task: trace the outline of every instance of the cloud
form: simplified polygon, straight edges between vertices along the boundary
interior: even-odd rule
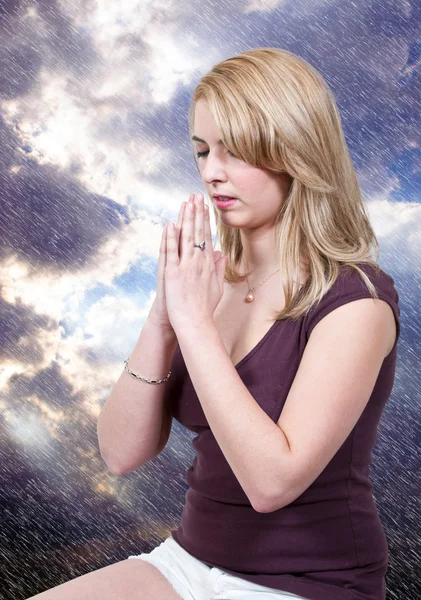
[[[359,6],[346,2],[233,2],[193,3],[142,1],[123,2],[80,0],[70,2],[47,1],[30,3],[1,3],[2,14],[0,59],[0,197],[2,209],[0,259],[0,325],[4,334],[0,403],[6,414],[3,438],[15,454],[13,468],[31,470],[58,461],[59,467],[53,481],[81,477],[79,496],[86,486],[111,497],[122,489],[107,475],[98,454],[94,422],[139,333],[153,299],[159,242],[165,220],[174,220],[183,199],[201,186],[191,155],[187,116],[194,84],[214,63],[252,47],[282,47],[297,53],[321,71],[332,88],[340,109],[347,141],[386,260],[393,269],[409,279],[420,251],[419,176],[420,135],[418,102],[420,93],[419,9],[415,3],[403,2]],[[22,457],[36,446],[33,462]]]

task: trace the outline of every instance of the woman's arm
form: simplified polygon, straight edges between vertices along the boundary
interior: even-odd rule
[[[177,334],[184,361],[210,427],[221,450],[256,512],[271,512],[289,504],[309,487],[339,449],[360,417],[370,397],[384,359],[391,346],[391,333],[395,327],[393,314],[387,303],[365,298],[339,307],[322,319],[311,334],[278,422],[274,423],[256,402],[240,378],[214,324],[206,323],[187,326]]]
[[[167,428],[170,421],[164,412],[163,400],[166,382],[159,384],[149,384],[132,376],[124,369],[115,385],[98,418],[97,432],[101,456],[113,473],[120,475],[135,470],[157,455],[159,448],[162,448],[162,439],[163,425]],[[129,369],[145,377],[152,379],[164,378],[168,373],[178,343],[175,334],[146,320],[128,363]]]
[[[240,378],[213,322],[202,323],[180,328],[177,334],[181,352],[195,390],[209,425],[221,450],[253,507],[258,512],[267,512],[267,490],[275,487],[277,473],[285,467],[289,457],[288,444],[282,432],[257,403]]]

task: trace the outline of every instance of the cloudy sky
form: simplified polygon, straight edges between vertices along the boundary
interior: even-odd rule
[[[406,506],[418,493],[413,482],[400,482],[413,487],[398,496],[396,477],[404,477],[402,466],[413,470],[421,437],[419,429],[421,332],[419,323],[421,238],[421,5],[414,0],[324,1],[252,0],[248,1],[104,0],[0,0],[0,323],[2,335],[0,367],[0,502],[6,507],[0,555],[5,560],[10,597],[18,599],[82,573],[155,546],[179,522],[186,486],[183,476],[194,455],[190,442],[192,435],[174,422],[170,441],[163,454],[137,472],[118,477],[109,472],[99,454],[96,432],[97,418],[135,343],[155,297],[157,260],[162,229],[167,221],[175,221],[181,204],[193,191],[205,191],[192,159],[187,114],[195,84],[218,61],[256,47],[283,47],[305,58],[321,72],[333,90],[341,114],[345,135],[380,248],[380,264],[394,279],[400,297],[401,331],[395,387],[380,426],[373,469],[376,495],[388,532],[390,551],[400,551],[402,532],[395,506]],[[403,508],[414,544],[420,533]],[[13,557],[22,556],[19,569]]]

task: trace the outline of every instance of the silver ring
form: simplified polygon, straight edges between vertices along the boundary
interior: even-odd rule
[[[203,252],[204,251],[206,246],[206,242],[204,240],[199,244],[195,244],[192,246],[200,248]]]

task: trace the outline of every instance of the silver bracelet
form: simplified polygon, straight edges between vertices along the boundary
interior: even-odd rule
[[[128,361],[130,357],[128,359],[124,361],[125,366],[125,370],[131,375],[148,383],[153,384],[157,384],[165,382],[168,380],[171,374],[171,371],[169,371],[167,377],[163,379],[159,379],[157,380],[146,378],[128,369]]]

